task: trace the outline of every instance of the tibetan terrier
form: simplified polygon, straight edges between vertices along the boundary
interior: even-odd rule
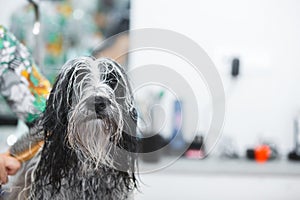
[[[90,199],[113,200],[130,199],[134,189],[138,186],[135,174],[137,166],[136,154],[137,150],[136,128],[137,122],[137,114],[135,109],[133,96],[125,70],[118,64],[112,60],[104,58],[95,60],[89,57],[81,57],[65,63],[59,74],[48,99],[46,109],[39,121],[44,137],[44,144],[40,152],[30,161],[23,166],[24,170],[22,174],[26,178],[18,180],[24,182],[24,187],[18,195],[19,199]]]

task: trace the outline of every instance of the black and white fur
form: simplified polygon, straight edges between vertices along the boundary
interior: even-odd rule
[[[135,174],[137,166],[136,155],[136,132],[137,116],[132,93],[125,70],[114,61],[105,58],[96,60],[89,57],[80,57],[65,64],[57,78],[49,97],[46,109],[40,121],[44,134],[45,143],[40,153],[30,162],[25,170],[27,180],[22,191],[18,195],[19,199],[27,198],[32,199],[90,199],[113,200],[129,199],[133,190],[138,186]]]

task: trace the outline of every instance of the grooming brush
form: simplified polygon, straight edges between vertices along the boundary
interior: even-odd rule
[[[29,132],[28,134],[22,136],[9,150],[8,154],[13,157],[17,159],[19,162],[23,163],[29,160],[34,157],[39,150],[43,145],[44,144],[43,137],[43,133],[40,129],[36,127],[32,127]],[[0,181],[0,199],[2,199],[1,195],[5,195],[5,191],[1,189],[3,188]]]
[[[29,160],[34,157],[41,147],[43,146],[44,142],[44,136],[42,131],[37,127],[32,127],[29,132],[28,134],[22,136],[9,150],[9,154],[14,157],[21,162],[25,162]]]

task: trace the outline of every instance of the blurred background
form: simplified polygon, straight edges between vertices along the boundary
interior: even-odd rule
[[[211,98],[204,79],[191,77],[191,84],[196,96],[198,105],[199,125],[195,131],[190,125],[190,114],[184,111],[189,109],[189,97],[179,95],[176,99],[170,91],[159,85],[141,88],[135,95],[140,116],[139,125],[139,135],[148,137],[141,142],[144,151],[167,144],[173,138],[175,133],[180,135],[176,144],[165,151],[151,156],[141,156],[140,167],[142,169],[140,191],[136,193],[136,199],[250,199],[300,199],[300,169],[300,91],[298,87],[300,83],[300,2],[296,0],[240,0],[188,0],[184,1],[174,0],[96,0],[34,1],[30,3],[26,0],[12,1],[0,0],[2,5],[0,9],[0,23],[14,33],[19,40],[29,48],[41,70],[52,84],[60,67],[68,60],[81,55],[104,56],[114,58],[124,49],[128,48],[132,39],[127,33],[120,35],[107,43],[102,43],[108,38],[123,31],[141,28],[155,28],[168,29],[184,35],[200,45],[214,63],[222,80],[226,99],[226,115],[221,136],[212,152],[206,152],[205,141],[213,113]],[[117,59],[128,70],[144,65],[163,65],[184,70],[189,68],[188,64],[178,57],[162,51],[146,50],[130,53]],[[18,137],[27,131],[26,125],[15,118],[2,98],[0,105],[0,149],[3,153]],[[34,4],[38,5],[40,28],[35,30],[36,17]],[[174,159],[174,151],[181,151],[184,144],[188,144],[179,160]],[[131,77],[133,84],[136,77]]]

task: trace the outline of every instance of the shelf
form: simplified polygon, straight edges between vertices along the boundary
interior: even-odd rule
[[[158,163],[154,164],[146,163],[142,161],[139,162],[139,166],[141,173],[150,173],[156,171],[160,171],[163,173],[169,173],[192,174],[200,174],[215,175],[219,174],[242,175],[249,176],[253,175],[272,176],[295,176],[300,177],[300,162],[289,161],[285,159],[280,159],[266,162],[261,164],[254,161],[243,159],[224,159],[209,157],[203,160],[196,160],[181,158],[174,162],[175,158],[170,157],[166,157],[161,159]]]

